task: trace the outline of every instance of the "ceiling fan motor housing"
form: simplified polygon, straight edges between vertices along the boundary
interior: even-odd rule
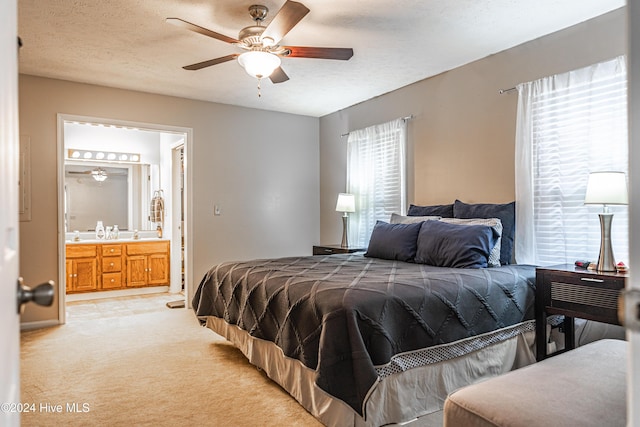
[[[239,33],[238,39],[242,41],[248,48],[255,46],[262,46],[263,42],[261,36],[265,29],[265,27],[259,26],[250,26],[242,29]]]
[[[251,5],[248,10],[250,15],[257,25],[245,27],[239,33],[238,39],[242,41],[244,45],[248,48],[273,46],[276,41],[269,37],[262,39],[261,37],[266,28],[261,25],[268,13],[268,7],[261,5]]]

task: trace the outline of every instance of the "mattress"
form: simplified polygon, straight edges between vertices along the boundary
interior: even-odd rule
[[[516,265],[482,269],[454,269],[364,257],[360,253],[328,256],[297,257],[218,264],[204,276],[193,298],[194,311],[204,325],[213,317],[238,328],[254,339],[273,343],[282,353],[283,358],[294,360],[313,373],[313,384],[333,399],[341,401],[362,418],[367,419],[366,404],[381,380],[412,369],[439,362],[425,357],[424,349],[435,348],[499,330],[511,330],[503,337],[494,337],[495,341],[512,340],[525,331],[518,329],[533,319],[535,267]],[[483,348],[462,345],[438,354],[440,361],[450,360]]]

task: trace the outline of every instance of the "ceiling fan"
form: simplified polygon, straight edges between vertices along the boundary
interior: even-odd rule
[[[281,40],[310,10],[301,3],[288,0],[266,27],[261,25],[268,13],[268,7],[261,5],[253,5],[249,7],[249,13],[256,24],[244,28],[240,31],[237,39],[223,35],[178,18],[167,18],[166,22],[234,45],[246,51],[240,54],[236,53],[182,67],[187,70],[197,70],[232,60],[236,58],[248,74],[258,79],[258,88],[260,88],[260,79],[268,77],[274,83],[281,83],[290,79],[280,66],[281,62],[280,57],[294,57],[341,60],[349,60],[353,55],[353,49],[349,48],[306,47],[300,46],[283,46],[277,45]]]

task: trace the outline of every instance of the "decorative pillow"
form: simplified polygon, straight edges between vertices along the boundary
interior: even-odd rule
[[[415,262],[443,267],[464,268],[487,268],[489,254],[497,238],[496,232],[492,227],[483,225],[469,225],[451,224],[440,221],[425,221],[422,225],[418,235]]]
[[[467,204],[455,199],[454,206],[454,218],[497,218],[501,220],[503,228],[502,234],[500,262],[503,266],[511,263],[514,244],[515,224],[515,201],[510,203],[502,204]]]
[[[429,220],[438,220],[442,217],[438,216],[404,216],[394,213],[391,214],[390,223],[393,224],[408,224],[421,222]]]
[[[503,228],[500,219],[496,218],[483,219],[479,218],[471,219],[447,218],[442,218],[441,221],[452,224],[469,225],[484,225],[491,226],[496,232],[498,236],[496,242],[489,255],[488,264],[491,267],[500,267],[501,239]]]
[[[407,216],[437,216],[450,218],[454,218],[454,213],[453,204],[445,205],[418,206],[411,204],[408,211]]]
[[[364,256],[393,260],[412,262],[416,254],[417,239],[422,223],[406,224],[391,224],[381,221],[377,221],[372,232],[367,251]]]

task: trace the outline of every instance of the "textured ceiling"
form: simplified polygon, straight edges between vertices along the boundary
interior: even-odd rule
[[[624,0],[302,0],[311,11],[282,41],[282,45],[334,47],[352,47],[355,55],[348,61],[299,58],[283,58],[282,66],[291,80],[277,85],[263,79],[261,99],[257,95],[257,80],[248,76],[235,60],[196,71],[185,71],[182,66],[242,51],[235,46],[167,24],[164,18],[177,17],[235,38],[241,28],[254,24],[246,10],[253,3],[265,4],[270,10],[266,24],[283,4],[285,0],[45,0],[19,0],[19,34],[23,41],[19,63],[20,73],[242,106],[314,116],[322,116],[525,42],[584,21],[623,6]]]

